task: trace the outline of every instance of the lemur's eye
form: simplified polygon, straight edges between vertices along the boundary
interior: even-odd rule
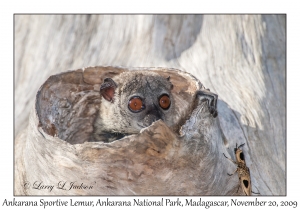
[[[141,98],[136,96],[134,97],[133,97],[129,100],[128,105],[129,109],[133,112],[138,112],[144,109],[145,107]]]
[[[163,95],[159,98],[159,104],[161,108],[166,110],[170,107],[171,101],[168,95],[165,94]]]

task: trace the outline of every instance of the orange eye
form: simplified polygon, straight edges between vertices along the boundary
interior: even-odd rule
[[[169,108],[171,103],[170,99],[168,95],[162,95],[159,100],[159,104],[162,109],[167,109]]]
[[[134,112],[137,112],[142,110],[143,108],[144,110],[144,106],[142,101],[141,98],[137,97],[134,97],[130,99],[128,105],[129,109]]]

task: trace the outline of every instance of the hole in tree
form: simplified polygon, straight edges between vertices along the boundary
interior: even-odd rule
[[[243,183],[246,188],[248,188],[249,183],[248,180],[243,180]]]

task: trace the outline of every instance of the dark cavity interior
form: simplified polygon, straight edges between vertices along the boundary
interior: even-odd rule
[[[96,118],[99,114],[99,108],[101,100],[100,87],[105,78],[111,78],[129,69],[125,68],[111,67],[90,67],[88,68],[65,72],[49,77],[41,87],[38,92],[36,98],[36,111],[39,122],[39,127],[42,127],[43,131],[49,135],[54,136],[73,144],[80,144],[89,141],[94,141],[93,136],[94,129],[93,125]],[[176,101],[175,106],[179,116],[189,110],[193,99],[193,94],[197,87],[194,78],[188,75],[183,76],[178,74],[178,70],[169,70],[163,69],[156,72],[165,77],[170,76],[172,84],[174,85],[172,93]],[[131,70],[141,70],[132,68]],[[147,67],[143,70],[149,70]]]
[[[242,151],[240,154],[240,159],[243,160],[244,160],[244,155]]]
[[[248,180],[243,180],[243,183],[246,188],[248,188],[249,184]]]

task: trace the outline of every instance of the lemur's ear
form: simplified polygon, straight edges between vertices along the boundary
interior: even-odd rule
[[[171,83],[170,89],[172,90],[173,88],[173,84]],[[170,81],[170,77],[169,75],[166,79],[169,81]]]
[[[100,93],[104,98],[105,99],[108,101],[113,102],[113,100],[115,93],[115,89],[117,88],[117,84],[110,78],[105,78],[103,83],[101,84],[100,89]]]

